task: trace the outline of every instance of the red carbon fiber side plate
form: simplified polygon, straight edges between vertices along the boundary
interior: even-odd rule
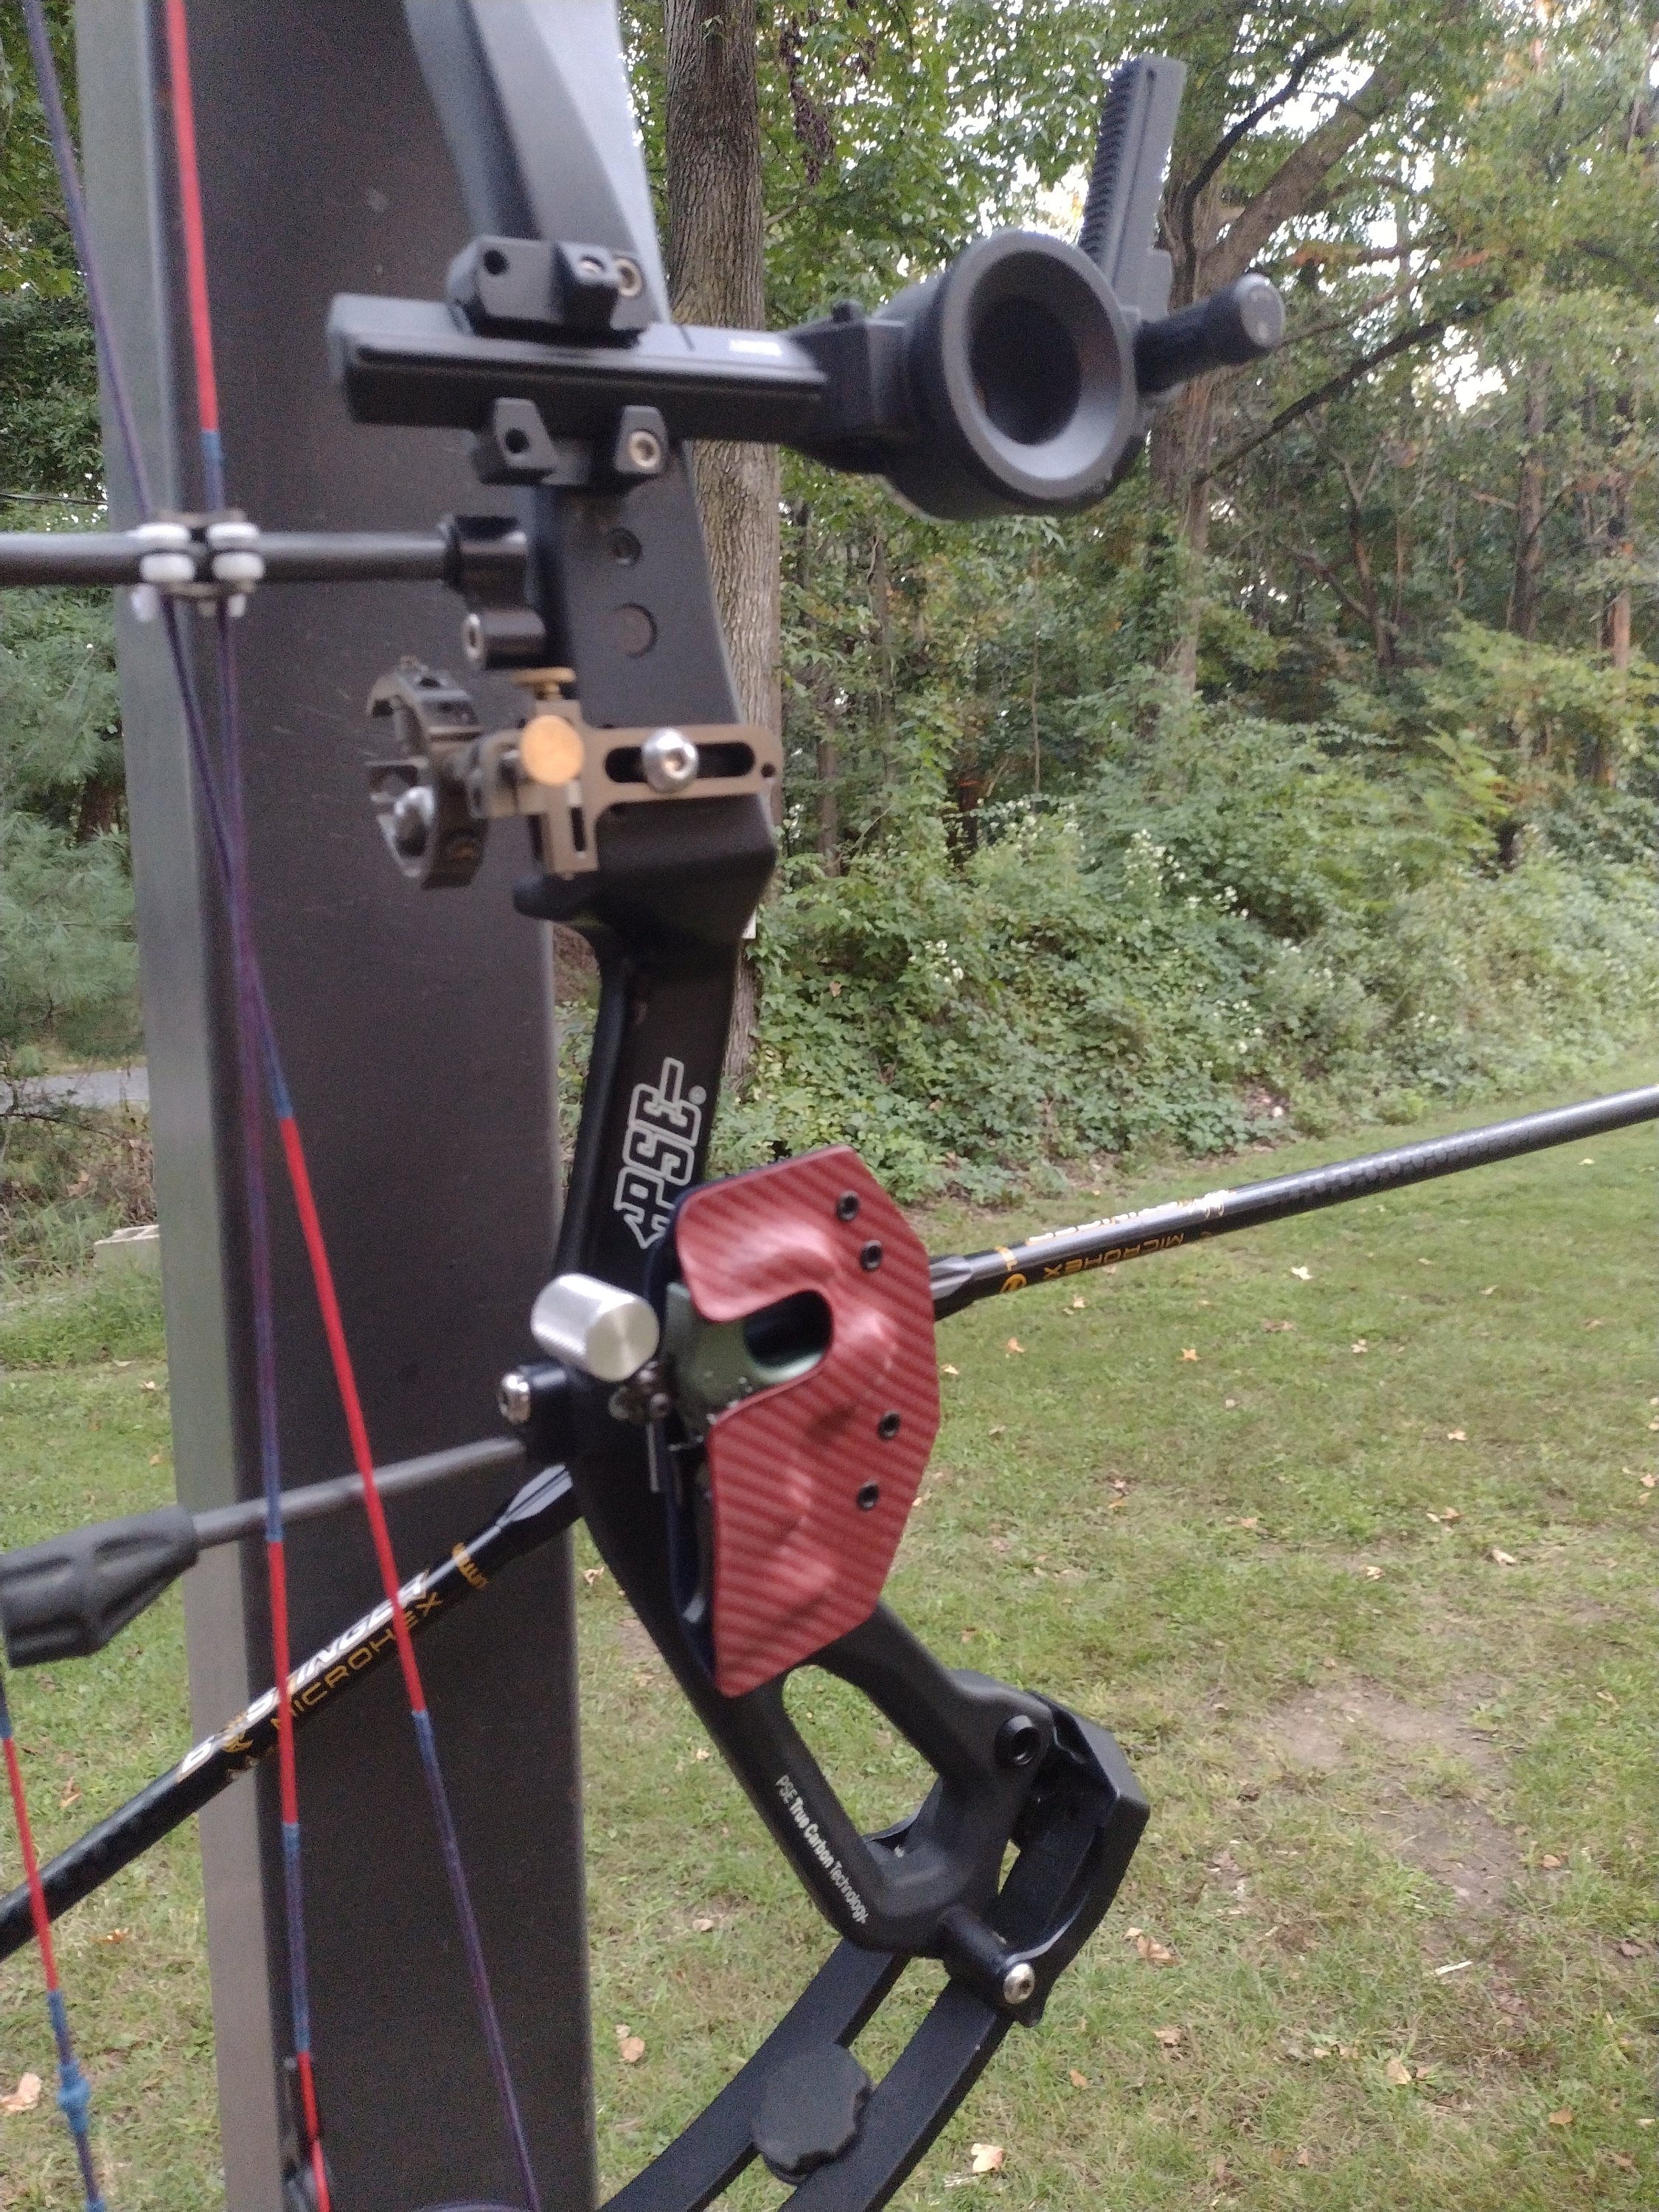
[[[714,1522],[712,1625],[717,1688],[737,1697],[799,1663],[866,1620],[876,1606],[931,1451],[940,1419],[933,1305],[927,1253],[896,1206],[851,1148],[836,1147],[743,1174],[692,1193],[679,1207],[674,1236],[681,1268],[696,1310],[708,1322],[732,1322],[803,1291],[822,1295],[832,1315],[831,1344],[818,1364],[805,1376],[761,1392],[714,1416],[708,1440]],[[851,1194],[859,1201],[854,1218],[840,1218],[837,1204]],[[866,1268],[860,1255],[878,1243],[880,1264]],[[873,1483],[879,1495],[866,1510],[857,1499]],[[896,1433],[880,1431],[897,1414]]]

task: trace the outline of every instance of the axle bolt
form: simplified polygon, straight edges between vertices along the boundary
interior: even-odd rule
[[[994,1746],[994,1754],[1000,1765],[1017,1770],[1029,1766],[1038,1756],[1042,1747],[1043,1732],[1028,1715],[1016,1714],[1006,1720],[998,1731]]]
[[[514,1369],[504,1375],[498,1384],[497,1395],[498,1407],[504,1419],[514,1426],[523,1425],[529,1420],[532,1408],[532,1392],[528,1380],[521,1371]]]
[[[881,1266],[884,1255],[883,1247],[879,1241],[871,1240],[861,1247],[859,1256],[860,1267],[866,1272],[874,1272]]]
[[[1009,1968],[1002,1981],[1002,1995],[1005,2003],[1012,2008],[1024,2004],[1034,1994],[1037,1984],[1034,1968],[1029,1963],[1019,1963]]]

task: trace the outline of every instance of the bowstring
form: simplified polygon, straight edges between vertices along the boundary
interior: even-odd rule
[[[78,2165],[87,2212],[106,2212],[106,2202],[99,2189],[90,2143],[90,2086],[76,2055],[58,1975],[46,1900],[39,1867],[20,1762],[3,1680],[0,1677],[0,1735],[15,1824],[22,1857],[35,1936],[41,1959],[48,2014],[55,2042],[58,2069],[58,2101],[70,2130]]]
[[[3,1679],[0,1677],[0,1736],[13,1819],[24,1869],[58,2069],[58,2099],[73,2142],[87,2212],[106,2212],[92,2156],[90,2139],[91,2088],[76,2053],[58,1973],[24,1782]],[[25,25],[42,107],[54,149],[70,147],[70,139],[41,0],[23,0]],[[118,373],[108,381],[112,404],[129,452],[140,502],[148,512],[150,500],[143,456],[137,443],[129,395]],[[72,159],[68,176],[58,161],[67,216],[78,256],[85,268],[90,229]],[[108,319],[101,292],[88,283],[88,303],[102,354],[109,359]]]
[[[276,1121],[362,1491],[363,1498],[477,2014],[528,2212],[541,2212],[540,2197],[407,1617],[364,1416],[297,1118],[284,1076],[252,928],[241,765],[240,701],[229,614],[222,603],[214,611],[222,766],[216,775],[175,601],[164,598],[161,610],[194,769],[230,914],[241,1068],[262,1468],[276,1682],[287,1685],[289,1661],[275,1378],[275,1334],[259,1106],[260,1076]],[[210,307],[183,0],[166,0],[166,21],[205,489],[213,506],[222,505],[224,487]],[[102,287],[40,0],[22,0],[33,58],[117,425],[138,503],[147,520],[154,512],[147,471]],[[320,2212],[330,2212],[311,2058],[291,1708],[285,1696],[278,1700],[279,1767],[293,2022],[307,2147]],[[8,1755],[38,1935],[48,1928],[14,1752]],[[55,2031],[63,2012],[48,1944],[42,1942]],[[88,2212],[103,2212],[84,2153]]]
[[[198,779],[219,818],[218,846],[231,933],[243,1143],[243,1173],[254,1342],[256,1400],[265,1524],[266,1577],[276,1705],[278,1791],[290,2033],[294,2049],[298,2109],[294,2115],[319,2212],[332,2212],[312,2045],[301,1822],[292,1709],[287,1694],[291,1655],[269,1212],[265,1169],[259,1034],[264,1009],[252,923],[240,750],[234,740],[235,671],[227,612],[222,603],[215,611],[221,746],[216,788],[204,740],[191,743]],[[225,492],[187,33],[181,0],[167,0],[164,19],[205,499],[210,512],[224,507]],[[189,662],[174,606],[168,603],[167,644],[182,686]]]

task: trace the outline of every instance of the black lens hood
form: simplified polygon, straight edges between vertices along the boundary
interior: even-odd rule
[[[1108,283],[1095,264],[1073,246],[1047,234],[1011,230],[971,244],[945,272],[896,296],[875,319],[905,327],[904,368],[915,431],[904,447],[884,462],[884,472],[900,495],[925,514],[949,520],[1084,507],[1103,495],[1139,419],[1131,325]]]

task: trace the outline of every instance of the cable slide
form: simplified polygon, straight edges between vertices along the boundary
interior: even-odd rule
[[[610,2201],[611,2212],[699,2212],[757,2155],[805,2212],[875,2212],[913,2170],[1013,2025],[1030,2025],[1111,1903],[1148,1819],[1148,1802],[1109,1732],[1051,1698],[940,1664],[880,1600],[939,1421],[934,1325],[973,1303],[1659,1116],[1659,1085],[970,1254],[930,1258],[889,1195],[844,1146],[711,1182],[702,1179],[738,958],[775,858],[769,805],[783,766],[776,736],[739,718],[704,565],[683,441],[708,434],[790,444],[836,468],[878,474],[939,519],[1075,511],[1108,495],[1137,456],[1158,406],[1188,378],[1268,354],[1283,331],[1279,295],[1258,275],[1172,316],[1157,212],[1185,73],[1163,58],[1126,64],[1108,87],[1079,242],[999,233],[871,316],[850,308],[782,335],[701,330],[668,323],[654,248],[629,209],[648,206],[631,133],[572,87],[550,0],[409,0],[408,24],[478,228],[436,302],[340,295],[327,331],[334,374],[356,422],[469,431],[476,474],[525,493],[519,517],[449,517],[428,533],[265,532],[228,505],[185,0],[162,0],[204,513],[157,511],[91,234],[40,0],[21,3],[137,525],[125,532],[0,534],[0,585],[121,585],[164,632],[232,949],[261,1497],[204,1514],[172,1506],[0,1555],[0,1631],[14,1668],[96,1652],[211,1547],[263,1539],[270,1607],[271,1687],[70,1848],[40,1865],[3,1686],[0,1733],[26,1880],[0,1902],[0,1957],[37,1944],[86,2212],[104,2212],[51,1924],[264,1759],[276,1760],[298,2159],[284,2180],[289,2212],[332,2212],[310,2015],[295,1732],[397,1658],[522,2212],[543,2201],[413,1645],[579,1518],[839,1944],[777,2027],[684,2131]],[[407,659],[376,684],[369,710],[398,748],[371,768],[370,803],[398,873],[421,890],[459,890],[476,876],[491,822],[525,821],[535,869],[513,894],[520,913],[581,930],[599,955],[602,998],[554,1273],[529,1316],[540,1353],[502,1376],[503,1435],[377,1469],[255,942],[235,631],[252,596],[285,581],[441,580],[465,602],[468,661],[516,672],[529,702],[515,727],[489,732],[452,677]],[[266,1167],[266,1109],[275,1125],[349,1437],[354,1472],[284,1489]],[[844,1678],[920,1751],[937,1778],[917,1813],[880,1835],[860,1834],[788,1717],[782,1684],[807,1662]],[[296,1665],[289,1636],[285,1528],[362,1505],[374,1541],[381,1601]],[[384,1500],[488,1470],[513,1488],[487,1522],[407,1579],[393,1557]],[[584,617],[618,532],[659,592],[650,618],[672,649],[647,657]],[[915,1958],[944,1964],[945,1989],[878,2083],[849,2048]],[[627,101],[609,9],[586,8],[613,92]],[[198,678],[191,607],[211,627],[210,678]],[[578,191],[592,236],[563,237],[558,217]]]

